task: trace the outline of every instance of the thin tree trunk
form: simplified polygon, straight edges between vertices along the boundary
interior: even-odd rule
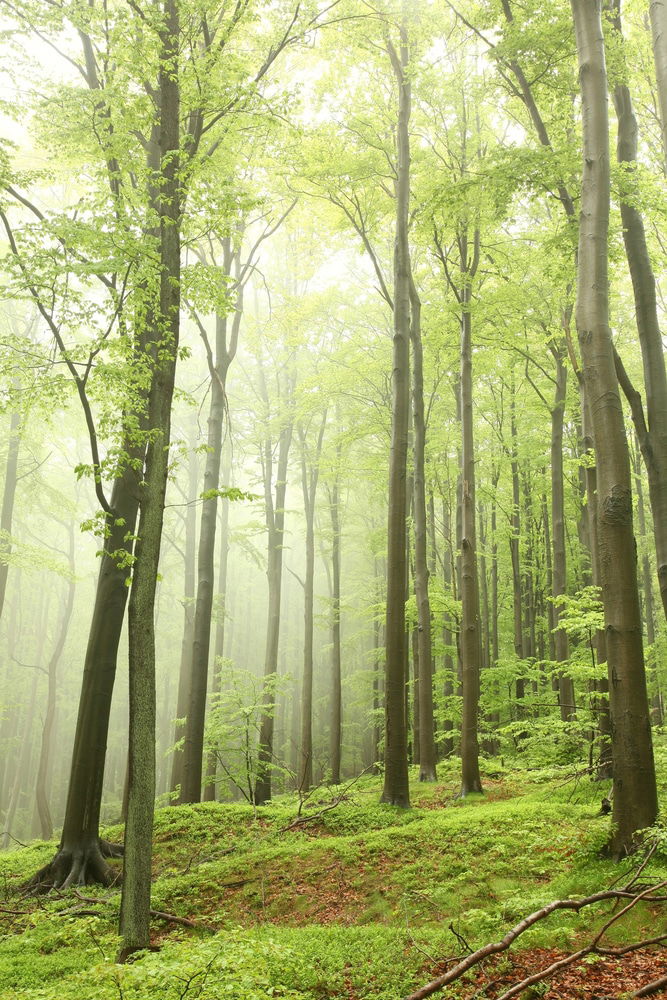
[[[301,724],[299,790],[306,793],[312,785],[313,775],[312,714],[313,686],[314,583],[315,548],[314,527],[316,493],[319,476],[319,464],[327,415],[326,410],[322,417],[314,453],[311,462],[308,461],[308,449],[305,429],[299,425],[298,432],[301,448],[302,489],[306,524],[306,563],[304,583],[304,650],[301,705]]]
[[[275,504],[273,497],[273,462],[271,441],[267,438],[264,443],[263,462],[265,498],[265,510],[267,525],[267,574],[269,594],[264,672],[264,707],[260,723],[258,758],[258,769],[254,794],[255,804],[262,804],[270,800],[272,791],[273,742],[274,730],[275,680],[277,675],[282,581],[283,544],[285,515],[285,501],[287,482],[287,465],[293,430],[291,419],[282,428],[280,434],[275,486]],[[287,393],[291,397],[291,382]]]
[[[183,733],[189,705],[194,621],[195,578],[196,566],[196,506],[194,502],[197,496],[198,474],[197,455],[194,434],[189,444],[187,503],[185,513],[184,584],[183,596],[184,616],[176,711],[177,722],[174,727],[173,740],[174,744],[178,743]],[[183,777],[183,749],[179,748],[174,750],[172,761],[171,780],[171,791],[180,793]],[[172,800],[174,804],[178,801],[177,797]]]
[[[419,781],[433,781],[437,779],[434,733],[433,692],[433,667],[427,538],[428,531],[426,511],[425,456],[426,430],[424,408],[423,373],[423,352],[421,332],[421,304],[414,282],[410,276],[411,325],[410,330],[413,362],[412,370],[413,440],[414,478],[413,495],[415,550],[414,580],[417,612],[417,635],[416,650],[419,670],[414,672],[418,678],[418,714],[419,718],[418,747]]]
[[[407,754],[406,679],[405,666],[407,650],[405,612],[407,565],[406,541],[408,424],[409,418],[410,267],[408,229],[410,165],[409,124],[411,105],[411,85],[408,71],[409,57],[406,29],[401,27],[400,54],[389,43],[390,55],[399,90],[399,114],[397,132],[398,162],[396,190],[396,224],[394,250],[393,364],[392,381],[392,422],[388,501],[387,595],[385,637],[386,649],[385,684],[385,765],[382,801],[404,807],[410,805]]]
[[[75,571],[74,554],[75,543],[73,526],[69,524],[68,529],[69,538],[68,559],[69,577],[58,637],[48,665],[48,683],[47,700],[42,733],[36,783],[36,803],[42,839],[49,840],[53,835],[53,825],[49,803],[48,773],[51,759],[57,700],[57,669],[65,644],[73,612],[76,583],[74,575]]]
[[[13,511],[17,482],[18,458],[21,434],[21,414],[17,411],[13,411],[11,415],[2,504],[0,515],[0,618],[3,611],[9,567],[9,562],[8,558],[11,551],[11,535]]]
[[[551,349],[556,365],[556,385],[554,402],[551,412],[551,513],[553,548],[552,577],[552,594],[555,599],[566,593],[567,577],[563,475],[563,431],[567,384],[567,372],[562,347],[552,344]],[[573,680],[559,670],[558,687],[561,720],[566,722],[575,718],[575,701]],[[559,627],[560,610],[557,603],[554,610],[555,644],[555,658],[558,664],[566,664],[569,658],[568,637],[564,629]]]
[[[479,257],[479,233],[475,230],[473,264],[468,264],[467,233],[461,236],[461,265],[463,280],[461,299],[461,331],[460,372],[462,443],[462,527],[461,550],[461,593],[462,611],[461,634],[462,682],[463,692],[461,746],[462,769],[461,795],[483,792],[479,770],[478,714],[480,679],[479,655],[480,651],[478,607],[479,603],[476,533],[474,426],[473,413],[471,292],[470,281],[476,270],[476,263]]]
[[[214,647],[213,680],[211,688],[211,696],[214,701],[222,690],[222,661],[224,654],[225,637],[229,543],[229,500],[223,498],[221,505],[219,556],[219,601],[218,605]],[[217,755],[213,749],[207,755],[206,778],[203,797],[204,801],[216,801],[216,791]],[[227,482],[230,475],[229,462],[223,472],[223,479]]]
[[[230,365],[236,354],[243,304],[243,286],[240,280],[239,250],[232,250],[231,242],[228,238],[224,243],[223,273],[227,278],[231,275],[232,263],[236,260],[236,302],[229,347],[227,345],[227,316],[216,315],[216,343],[214,359],[206,341],[211,383],[211,397],[208,425],[207,447],[197,564],[197,590],[193,636],[190,693],[184,743],[183,778],[180,802],[199,802],[201,795],[204,736],[214,584],[214,561],[217,520],[219,482],[226,395],[226,381]]]
[[[331,626],[332,646],[330,760],[333,785],[340,784],[342,725],[341,633],[341,538],[340,515],[340,465],[342,446],[338,441],[336,449],[336,460],[334,481],[329,494],[329,506],[332,534],[332,622]],[[377,742],[373,749],[373,762],[377,761]],[[374,663],[374,685],[376,682],[376,672]]]

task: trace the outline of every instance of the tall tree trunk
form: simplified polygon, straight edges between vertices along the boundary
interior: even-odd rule
[[[623,81],[613,87],[613,99],[618,121],[617,160],[626,167],[621,174],[621,215],[624,243],[633,289],[636,319],[641,351],[646,395],[646,421],[641,403],[621,365],[618,371],[625,392],[628,398],[647,471],[654,530],[659,586],[664,613],[667,617],[667,375],[658,312],[655,278],[648,249],[642,216],[635,203],[634,190],[637,163],[638,129],[629,88]],[[664,3],[654,2],[651,6],[652,18],[664,28],[667,22]],[[612,0],[613,21],[622,46],[620,0]],[[662,54],[667,67],[667,39],[663,37],[656,47]]]
[[[222,678],[226,623],[226,616],[229,543],[229,500],[223,498],[221,505],[219,556],[219,599],[215,635],[213,670],[213,682],[211,688],[211,697],[215,700],[222,690]],[[207,757],[206,768],[206,780],[203,797],[205,801],[216,801],[216,790],[217,756],[214,750],[210,750]],[[223,479],[228,482],[230,474],[229,462],[223,472]]]
[[[179,339],[181,178],[179,160],[179,114],[180,104],[179,45],[180,33],[179,0],[164,0],[164,21],[159,30],[159,68],[158,72],[160,177],[158,200],[160,225],[159,242],[159,308],[148,408],[149,437],[140,497],[140,512],[129,604],[128,634],[129,642],[129,780],[127,817],[124,842],[124,874],[119,926],[122,941],[120,959],[150,944],[150,905],[153,819],[155,792],[155,600],[168,472],[172,404]]]
[[[312,712],[313,686],[314,584],[315,545],[314,530],[315,504],[322,444],[327,415],[326,410],[322,417],[314,453],[309,463],[306,430],[299,424],[298,433],[301,449],[302,488],[306,526],[306,563],[304,583],[304,650],[301,705],[301,728],[299,782],[299,790],[303,793],[310,789],[313,779]]]
[[[413,492],[415,553],[414,581],[417,611],[417,638],[416,649],[419,667],[418,674],[419,748],[420,781],[436,781],[436,756],[434,736],[433,687],[433,667],[427,538],[428,531],[426,509],[425,458],[426,429],[424,409],[423,370],[423,352],[421,330],[421,303],[413,280],[410,274],[411,325],[410,330],[413,363],[412,375],[414,483]]]
[[[2,504],[0,515],[0,617],[2,617],[9,567],[8,559],[11,549],[11,536],[13,509],[17,483],[18,458],[21,432],[21,414],[15,409],[11,415]]]
[[[478,715],[480,680],[480,626],[478,614],[479,598],[476,533],[475,468],[472,372],[472,329],[470,280],[476,271],[479,254],[479,233],[475,230],[473,260],[468,262],[467,232],[460,235],[462,276],[461,303],[460,390],[461,394],[462,456],[461,462],[462,482],[461,592],[462,611],[461,634],[462,683],[463,693],[461,745],[462,772],[461,795],[483,792],[479,770]]]
[[[567,577],[563,475],[563,431],[567,384],[567,371],[562,347],[552,343],[551,349],[556,365],[556,385],[554,402],[551,412],[551,517],[553,548],[552,577],[552,594],[555,599],[566,593]],[[573,679],[559,671],[558,688],[561,720],[565,722],[575,718],[575,700]],[[555,642],[555,659],[560,664],[566,664],[569,658],[568,637],[564,629],[559,627],[560,611],[557,603],[554,612]]]
[[[224,243],[223,275],[227,278],[231,276],[232,264],[236,260],[236,302],[229,347],[227,345],[227,316],[216,315],[216,336],[215,359],[205,339],[211,380],[211,397],[208,425],[207,447],[197,564],[197,590],[193,636],[190,693],[184,741],[183,779],[180,800],[184,803],[201,801],[204,734],[214,585],[214,564],[219,482],[226,394],[226,383],[229,367],[236,353],[243,306],[243,286],[240,281],[239,250],[232,250],[231,242],[228,238]]]
[[[51,761],[57,699],[57,669],[65,644],[73,612],[76,585],[74,555],[75,542],[73,526],[69,524],[68,529],[69,538],[68,557],[68,567],[70,572],[58,636],[48,664],[48,681],[47,700],[42,732],[36,783],[36,803],[39,820],[41,835],[44,840],[49,840],[53,835],[53,825],[49,803],[48,775]]]
[[[411,107],[411,90],[407,34],[404,25],[401,29],[400,53],[389,43],[389,51],[399,91],[399,114],[397,132],[398,164],[396,191],[396,223],[394,249],[393,365],[392,380],[392,420],[389,476],[388,519],[385,692],[385,765],[382,801],[406,808],[410,805],[407,751],[407,718],[405,706],[406,680],[405,664],[407,651],[405,613],[407,562],[406,543],[408,426],[409,420],[410,259],[409,255],[408,222],[410,191],[410,162],[409,123]]]
[[[663,0],[651,0],[649,7],[658,95],[658,107],[660,118],[665,164],[665,170],[667,174],[667,2]]]
[[[329,506],[332,534],[332,622],[331,626],[332,644],[330,762],[333,784],[338,785],[340,780],[342,729],[342,688],[341,665],[341,537],[340,514],[340,466],[342,446],[338,441],[336,449],[336,460],[334,481],[329,493]],[[377,744],[374,740],[373,762],[377,761]],[[376,666],[374,662],[374,685],[376,682]]]
[[[572,3],[579,61],[582,104],[584,157],[577,285],[577,323],[586,395],[589,401],[597,460],[598,509],[597,514],[598,543],[606,630],[614,761],[612,853],[617,857],[633,849],[636,831],[651,825],[657,814],[657,796],[645,675],[633,529],[630,466],[608,317],[608,232],[610,191],[608,147],[607,86],[600,0],[576,0]]]
[[[196,568],[196,506],[194,502],[197,496],[198,476],[198,465],[194,434],[189,443],[188,470],[188,487],[185,512],[184,583],[183,598],[184,616],[176,711],[177,722],[174,727],[173,740],[174,744],[178,743],[182,736],[189,705],[194,621],[195,578]],[[183,777],[183,749],[178,747],[173,754],[171,776],[171,791],[180,793]],[[177,798],[171,800],[176,804]]]
[[[275,486],[275,504],[273,497],[273,471],[272,442],[267,438],[264,444],[263,463],[266,519],[267,523],[267,574],[269,595],[264,672],[263,710],[260,725],[258,756],[258,770],[254,792],[255,804],[262,804],[270,800],[272,792],[273,742],[274,730],[275,682],[277,676],[282,580],[282,565],[288,456],[292,438],[293,428],[291,416],[281,429],[280,434]],[[291,397],[291,383],[288,392]]]
[[[520,554],[521,523],[520,484],[518,456],[518,435],[516,421],[514,383],[512,380],[511,415],[511,436],[512,442],[511,455],[512,501],[511,530],[509,544],[511,557],[513,592],[513,622],[514,652],[518,661],[523,661],[526,656],[523,628],[522,593],[522,584]],[[517,715],[523,715],[524,683],[523,677],[516,678]]]

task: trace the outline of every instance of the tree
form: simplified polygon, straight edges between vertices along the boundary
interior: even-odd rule
[[[657,814],[657,796],[645,678],[633,524],[629,457],[608,319],[608,231],[610,195],[606,71],[600,0],[578,0],[572,4],[578,52],[582,106],[584,160],[578,262],[576,319],[586,393],[589,401],[596,450],[598,503],[597,523],[609,677],[614,753],[614,785],[611,851],[617,857],[633,849],[635,832],[653,824]]]

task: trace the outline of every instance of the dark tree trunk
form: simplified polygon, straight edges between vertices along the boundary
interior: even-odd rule
[[[636,831],[652,825],[657,814],[657,796],[645,678],[632,516],[630,467],[608,318],[608,261],[609,181],[607,97],[607,81],[599,0],[578,0],[573,5],[582,98],[584,156],[577,293],[577,324],[586,396],[589,402],[597,460],[598,509],[597,514],[598,545],[606,631],[614,761],[612,853],[617,857],[633,849]]]

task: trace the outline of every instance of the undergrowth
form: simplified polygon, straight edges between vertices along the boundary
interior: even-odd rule
[[[636,859],[615,865],[601,854],[608,835],[608,818],[600,815],[600,800],[608,789],[563,769],[522,772],[490,760],[484,766],[485,795],[459,800],[457,762],[441,764],[436,785],[413,784],[410,811],[379,805],[379,778],[363,777],[334,809],[316,815],[328,801],[326,790],[301,813],[306,822],[293,826],[298,803],[285,796],[254,814],[247,805],[208,803],[162,809],[156,814],[153,908],[200,922],[196,929],[155,920],[155,943],[161,948],[124,967],[115,964],[119,891],[99,889],[26,900],[15,889],[51,857],[55,845],[38,843],[0,855],[0,999],[5,1000],[152,1000],[253,1000],[272,996],[308,1000],[396,1000],[429,979],[442,960],[495,939],[519,919],[553,899],[586,895],[628,878]],[[559,913],[538,924],[522,938],[522,946],[571,948],[603,913],[598,916]],[[655,908],[641,905],[613,929],[611,940],[626,941],[646,936],[663,919]],[[667,847],[661,842],[642,878],[667,877]],[[118,841],[121,828],[108,828],[103,836]]]

